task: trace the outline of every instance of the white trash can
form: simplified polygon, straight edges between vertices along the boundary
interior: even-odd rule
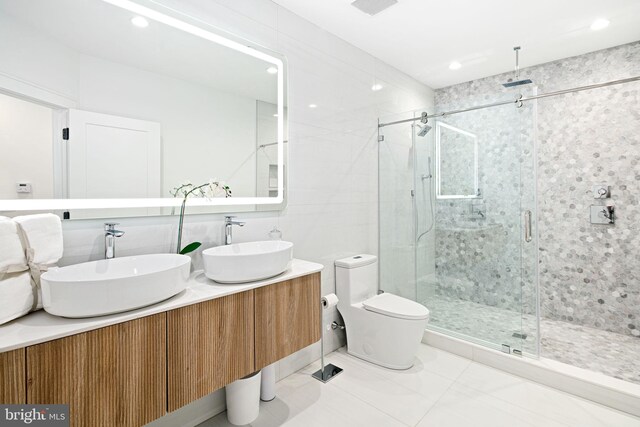
[[[276,388],[276,363],[264,367],[261,371],[261,391],[260,400],[267,402],[272,401],[276,396],[275,392]]]
[[[226,394],[227,416],[229,422],[234,425],[245,425],[251,423],[257,418],[259,414],[261,379],[261,373],[259,371],[255,373],[235,381],[226,386]]]

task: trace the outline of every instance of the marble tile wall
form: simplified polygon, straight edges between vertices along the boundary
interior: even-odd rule
[[[489,222],[499,223],[510,233],[506,237],[513,242],[504,257],[498,256],[487,266],[471,267],[472,274],[457,272],[462,278],[438,284],[441,293],[491,305],[507,304],[502,308],[517,309],[518,298],[508,298],[508,290],[518,291],[520,277],[526,278],[522,295],[526,313],[535,307],[533,276],[536,254],[531,251],[532,245],[525,245],[521,256],[519,252],[522,207],[534,206],[534,197],[538,199],[539,276],[541,313],[543,317],[640,337],[640,206],[639,202],[640,184],[640,83],[636,82],[539,100],[526,104],[531,110],[519,121],[508,120],[495,110],[467,116],[469,122],[485,127],[490,133],[501,136],[513,129],[519,129],[520,148],[509,144],[509,137],[502,143],[487,147],[482,151],[495,157],[484,159],[483,186]],[[543,93],[617,79],[640,75],[640,41],[629,44],[524,69],[520,75],[533,80],[535,87],[523,86],[518,90]],[[512,97],[515,90],[501,87],[511,74],[503,74],[436,90],[436,105],[438,110],[482,104]],[[604,203],[592,197],[592,185],[606,184],[611,187],[617,218],[615,226],[591,225],[589,219],[589,206]],[[439,231],[437,263],[439,269],[459,255],[464,240]],[[438,221],[458,221],[466,209],[456,204],[438,202]],[[536,184],[530,181],[532,171],[528,165],[535,165],[538,175]],[[532,151],[526,142],[535,138],[538,150]],[[502,161],[508,154],[505,149],[516,150],[507,163]],[[499,190],[491,197],[491,189]]]

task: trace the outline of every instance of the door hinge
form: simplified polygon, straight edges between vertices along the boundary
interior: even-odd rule
[[[62,133],[62,139],[65,140],[69,140],[69,128],[63,128]]]

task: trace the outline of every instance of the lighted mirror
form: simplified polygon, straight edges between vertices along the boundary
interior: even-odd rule
[[[151,2],[119,0],[0,0],[0,207],[0,211],[57,210],[72,218],[171,214],[182,201],[181,186],[213,183],[189,200],[189,212],[213,212],[278,208],[283,205],[285,188],[286,120],[284,57],[227,35]]]
[[[435,128],[436,158],[436,190],[437,198],[444,199],[475,198],[480,197],[478,178],[478,140],[475,134],[440,121],[437,121]]]

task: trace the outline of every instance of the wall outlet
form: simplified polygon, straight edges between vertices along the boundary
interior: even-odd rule
[[[30,183],[24,182],[20,182],[22,183],[16,183],[16,192],[19,193],[31,193],[32,191],[32,186]]]

